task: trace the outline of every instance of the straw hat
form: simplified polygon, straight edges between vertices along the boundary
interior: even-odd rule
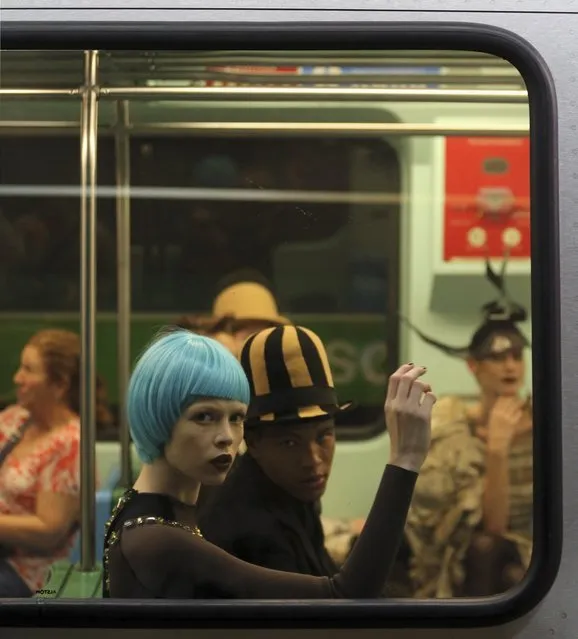
[[[246,341],[241,351],[240,360],[250,384],[251,398],[246,425],[250,426],[284,423],[296,423],[314,418],[329,417],[350,407],[352,402],[339,406],[327,354],[319,337],[308,329],[296,326],[280,326],[266,329],[255,334]]]
[[[271,292],[264,286],[255,282],[239,282],[224,289],[214,300],[212,315],[217,318],[231,316],[237,321],[244,321],[267,322],[274,326],[290,324],[290,320],[279,315],[277,304]]]

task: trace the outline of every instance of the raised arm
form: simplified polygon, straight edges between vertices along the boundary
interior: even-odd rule
[[[410,364],[401,367],[390,379],[385,407],[386,420],[391,440],[390,461],[386,468],[365,526],[353,550],[341,570],[332,578],[305,576],[258,567],[239,560],[213,545],[180,529],[151,525],[124,531],[121,540],[121,550],[143,588],[153,596],[168,597],[170,592],[183,597],[206,599],[211,598],[262,599],[367,598],[380,596],[399,547],[409,506],[418,474],[429,449],[431,412],[435,398],[429,386],[419,380],[426,370]]]

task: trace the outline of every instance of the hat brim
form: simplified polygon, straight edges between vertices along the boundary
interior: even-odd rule
[[[299,417],[294,416],[296,414],[280,415],[273,420],[263,420],[262,416],[254,417],[246,421],[245,426],[248,428],[259,426],[271,426],[283,424],[297,424],[310,421],[326,419],[353,409],[356,405],[352,400],[343,404],[338,405],[329,409],[318,406],[314,406],[299,408]]]
[[[271,327],[276,327],[280,326],[291,325],[292,321],[287,318],[282,316],[272,317],[262,317],[242,316],[236,315],[233,316],[235,324],[250,323],[257,323],[270,324]]]

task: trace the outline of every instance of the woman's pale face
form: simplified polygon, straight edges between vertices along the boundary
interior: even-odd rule
[[[525,364],[522,349],[504,352],[504,354],[488,357],[480,361],[470,360],[469,365],[477,380],[483,393],[493,396],[517,396],[523,387],[525,372]]]
[[[185,410],[173,430],[171,439],[165,447],[164,456],[170,466],[186,477],[205,485],[219,485],[225,480],[243,439],[244,425],[248,405],[236,401],[208,398],[193,403]]]

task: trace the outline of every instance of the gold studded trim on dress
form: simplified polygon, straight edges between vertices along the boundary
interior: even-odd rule
[[[105,536],[106,540],[103,555],[103,568],[105,587],[107,591],[110,589],[110,582],[108,568],[110,550],[117,544],[120,539],[120,533],[115,531],[110,532],[110,528],[117,516],[125,505],[138,493],[133,489],[129,489],[119,500],[117,504],[114,508],[109,519],[105,525]],[[168,520],[161,517],[153,516],[146,516],[127,520],[122,524],[122,530],[127,529],[135,528],[139,526],[155,524],[179,528],[195,536],[204,538],[200,530],[196,525],[194,528],[173,520]]]

